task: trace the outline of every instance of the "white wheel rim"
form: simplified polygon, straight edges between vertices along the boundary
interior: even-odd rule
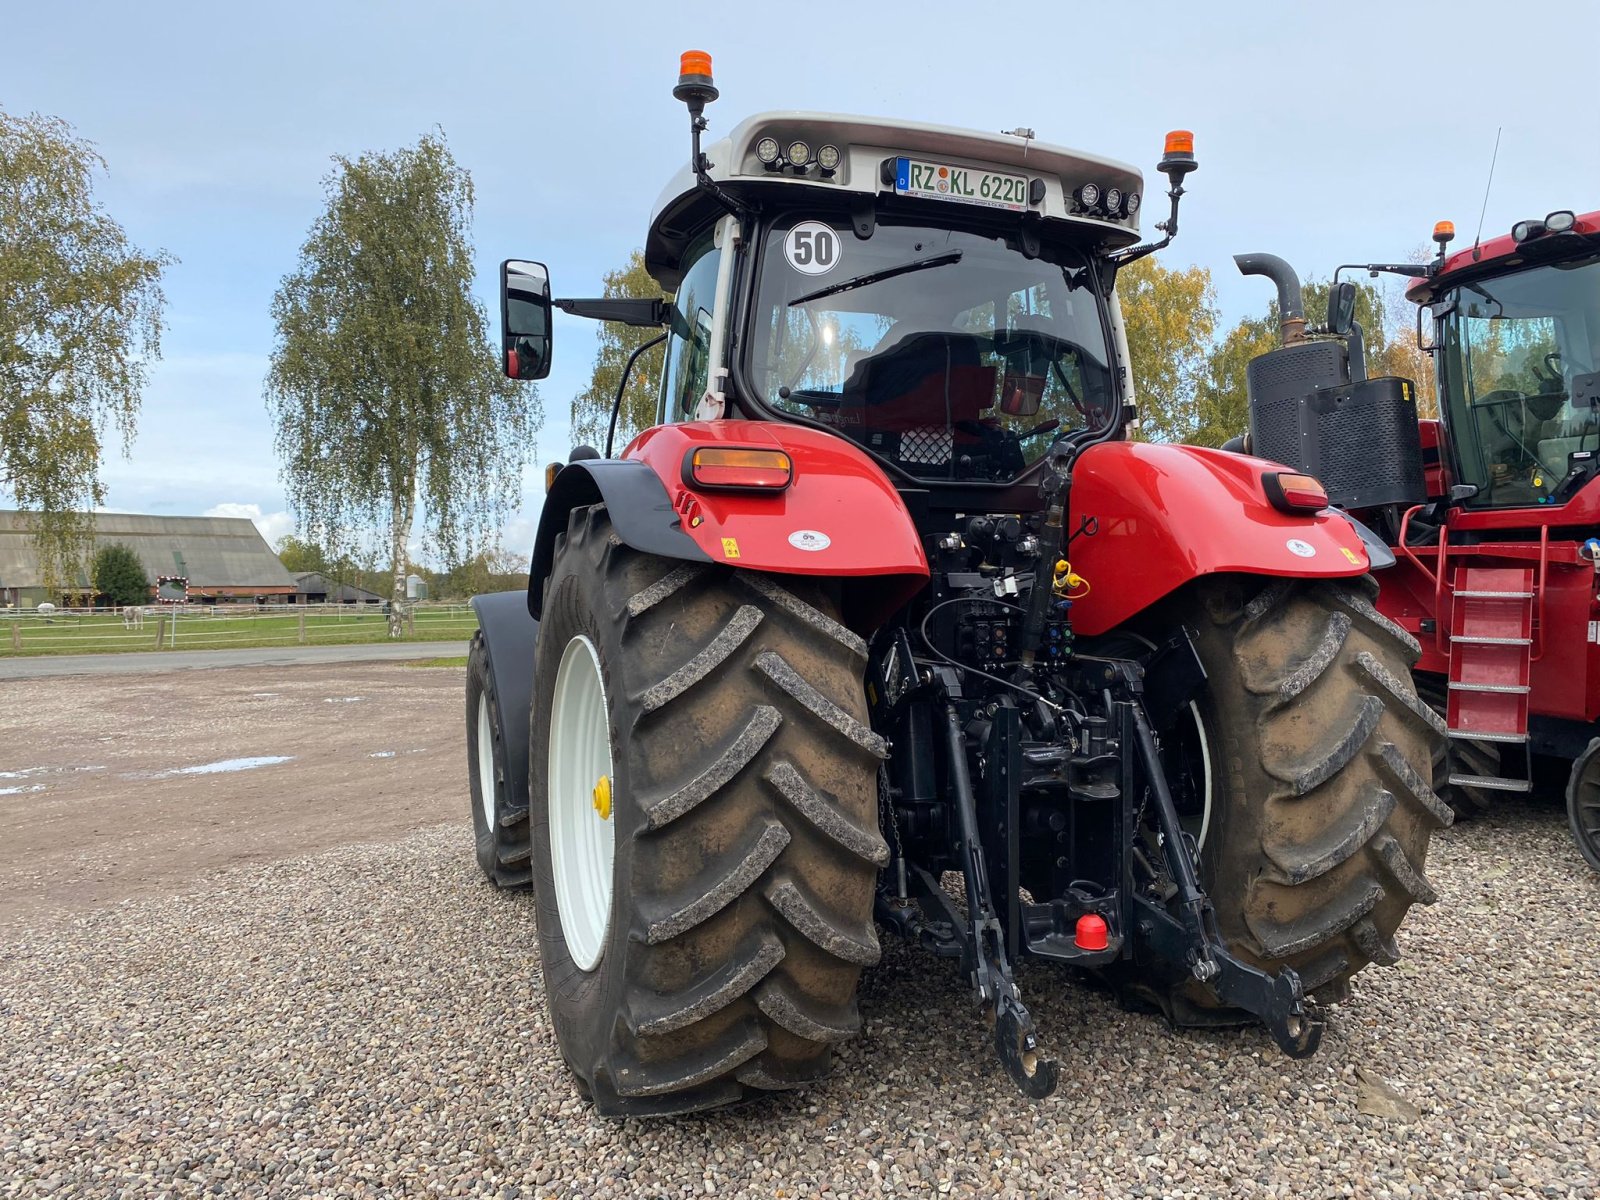
[[[613,777],[608,711],[598,656],[591,641],[581,634],[568,642],[559,665],[552,698],[549,747],[548,806],[553,875],[559,919],[569,954],[580,970],[592,971],[602,956],[609,924],[615,844],[614,813],[609,806],[603,816],[596,793],[603,780],[609,798]]]
[[[480,793],[479,802],[486,828],[493,832],[496,819],[495,809],[497,782],[493,749],[493,736],[486,693],[480,693],[477,720],[477,752]]]
[[[1213,809],[1213,778],[1212,759],[1207,731],[1196,702],[1191,701],[1189,707],[1198,735],[1203,774],[1203,801],[1201,827],[1196,841],[1197,849],[1203,849],[1209,829],[1209,824]]]
[[[1203,775],[1203,799],[1200,831],[1196,839],[1196,851],[1204,848],[1213,809],[1213,767],[1208,735],[1197,702],[1191,701],[1188,707],[1197,732]],[[1156,650],[1156,644],[1143,636],[1126,630],[1125,635],[1143,644],[1152,650]]]

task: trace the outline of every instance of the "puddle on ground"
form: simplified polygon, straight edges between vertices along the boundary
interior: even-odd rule
[[[256,756],[223,760],[211,763],[179,768],[173,768],[151,774],[148,778],[166,778],[178,776],[199,775],[239,772],[291,761],[294,756]]]
[[[332,704],[345,703],[352,703],[364,700],[363,696],[348,696],[346,697],[332,697],[324,698],[324,702]]]
[[[392,750],[371,753],[368,757],[376,759],[389,759],[397,756],[397,752]]]
[[[0,796],[5,796],[18,794],[42,792],[48,789],[42,783],[33,785],[0,787]]]

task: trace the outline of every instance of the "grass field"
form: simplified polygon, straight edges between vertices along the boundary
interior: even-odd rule
[[[117,614],[59,612],[48,619],[31,612],[0,617],[0,657],[149,651],[159,649],[211,649],[290,645],[322,645],[388,641],[387,619],[379,610],[337,606],[317,606],[287,613],[277,607],[243,610],[209,608],[179,612],[174,623],[165,613],[147,616],[142,628],[128,629]],[[476,615],[468,605],[438,605],[414,609],[414,629],[400,641],[444,641],[469,638],[477,627]]]

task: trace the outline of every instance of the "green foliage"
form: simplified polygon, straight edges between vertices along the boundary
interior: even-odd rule
[[[111,606],[120,607],[146,604],[150,598],[151,583],[147,576],[141,561],[131,548],[120,542],[102,546],[94,557],[92,575],[95,594],[104,597]]]
[[[159,358],[164,298],[159,279],[171,256],[141,253],[93,197],[93,175],[106,166],[98,153],[62,120],[36,115],[15,118],[0,110],[0,491],[10,492],[20,510],[35,512],[35,530],[48,587],[75,575],[93,529],[92,508],[105,500],[100,471],[104,437],[113,426],[125,450],[132,440],[149,365]]]
[[[1149,441],[1178,442],[1191,440],[1198,422],[1197,389],[1206,370],[1208,349],[1218,319],[1210,272],[1197,266],[1182,270],[1164,268],[1151,257],[1144,257],[1118,272],[1116,285],[1131,356],[1141,437]]]
[[[312,226],[295,270],[283,280],[271,307],[278,334],[266,387],[286,489],[303,527],[320,531],[328,554],[336,559],[350,550],[362,531],[376,531],[388,540],[396,636],[405,595],[406,549],[419,499],[426,515],[428,542],[440,552],[456,558],[490,543],[503,518],[520,500],[521,473],[542,418],[536,390],[503,377],[482,307],[474,298],[470,223],[474,196],[470,176],[455,161],[441,135],[428,134],[411,148],[334,160],[338,167],[325,180],[327,208]]]
[[[599,344],[589,385],[572,399],[571,418],[574,441],[603,450],[611,410],[627,359],[637,348],[659,335],[659,330],[607,322],[599,325]],[[654,424],[665,348],[661,345],[640,356],[630,374],[619,417],[614,449],[621,450],[637,433]],[[645,298],[662,296],[662,288],[646,273],[642,251],[634,250],[627,265],[604,276],[603,298]]]
[[[315,572],[328,576],[331,569],[325,550],[309,539],[304,539],[291,535],[285,535],[277,549],[277,555],[284,568],[292,574]]]

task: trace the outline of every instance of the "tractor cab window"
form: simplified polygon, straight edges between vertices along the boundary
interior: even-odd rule
[[[1454,307],[1442,320],[1441,375],[1460,481],[1476,485],[1480,492],[1469,503],[1493,508],[1563,502],[1587,479],[1600,460],[1600,418],[1593,400],[1600,395],[1600,258],[1578,262],[1538,267],[1501,278],[1461,285],[1453,294]]]
[[[669,334],[663,377],[661,422],[691,420],[709,382],[710,366],[709,358],[716,285],[721,255],[709,231],[686,252],[687,269],[677,290],[669,314]]]
[[[1005,235],[882,221],[869,239],[857,238],[843,217],[784,221],[766,233],[747,359],[748,377],[769,408],[813,418],[919,478],[954,480],[1007,481],[1042,456],[1059,433],[1108,424],[1116,414],[1102,305],[1088,260],[1074,248],[1048,245],[1033,259]]]

